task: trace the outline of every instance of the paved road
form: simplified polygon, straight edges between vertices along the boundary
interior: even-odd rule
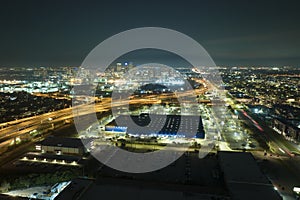
[[[50,125],[54,129],[56,124],[65,120],[71,120],[74,118],[94,113],[100,112],[104,112],[109,110],[113,107],[119,107],[124,106],[130,104],[160,104],[162,100],[171,98],[170,97],[169,95],[152,95],[152,98],[148,97],[136,99],[127,99],[115,100],[112,102],[111,98],[103,98],[102,102],[94,104],[88,103],[81,105],[73,106],[72,108],[68,108],[57,111],[51,112],[36,116],[29,117],[0,124],[0,155],[5,152],[10,143],[17,137],[25,136],[27,134],[32,131],[42,128],[42,126],[47,126],[48,129]],[[184,92],[178,93],[176,95],[180,97],[195,96],[193,91]],[[173,93],[172,98],[175,98],[175,94]]]
[[[284,156],[288,156],[293,157],[292,152],[295,152],[300,153],[298,149],[296,148],[288,141],[282,136],[280,135],[272,129],[268,127],[268,125],[260,119],[249,112],[247,112],[243,110],[238,110],[239,116],[242,119],[258,134],[256,135],[261,135],[262,139],[264,139],[270,146],[273,153]]]

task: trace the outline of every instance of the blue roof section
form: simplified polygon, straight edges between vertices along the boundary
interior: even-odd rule
[[[127,127],[113,126],[106,126],[105,129],[105,131],[118,132],[126,132],[127,131]]]
[[[105,130],[109,131],[122,132],[126,132],[130,134],[136,134],[140,135],[142,134],[149,135],[153,134],[162,135],[166,135],[175,136],[173,135],[184,136],[190,138],[205,138],[205,132],[203,127],[202,120],[201,116],[191,116],[169,115],[157,115],[151,114],[151,120],[149,114],[142,114],[138,116],[122,115],[118,116],[114,123],[115,126],[106,126]],[[134,126],[129,126],[132,124],[132,120],[135,124]],[[158,131],[158,127],[163,127]],[[116,121],[118,123],[116,126]]]

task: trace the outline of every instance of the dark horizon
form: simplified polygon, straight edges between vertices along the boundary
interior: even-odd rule
[[[185,3],[178,1],[144,1],[106,1],[102,2],[96,1],[38,1],[34,0],[22,1],[3,1],[0,8],[0,20],[2,27],[0,34],[0,66],[18,67],[51,66],[79,66],[86,56],[94,47],[107,38],[113,35],[126,30],[139,27],[162,27],[176,30],[190,36],[201,44],[211,56],[218,66],[299,66],[300,60],[300,28],[299,24],[300,14],[298,10],[300,3],[296,1],[272,1],[272,3],[265,1],[190,1]]]

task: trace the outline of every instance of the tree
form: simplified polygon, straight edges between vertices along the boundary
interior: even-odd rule
[[[1,193],[8,192],[10,188],[11,188],[10,183],[9,183],[5,180],[4,180],[1,185],[0,189]]]

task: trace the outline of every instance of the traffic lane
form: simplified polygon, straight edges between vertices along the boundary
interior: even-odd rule
[[[274,149],[278,154],[283,155],[287,155],[292,157],[294,155],[290,152],[298,152],[298,150],[293,147],[288,141],[286,141],[284,137],[280,135],[272,129],[267,126],[263,121],[254,116],[248,112],[246,112],[243,110],[238,110],[239,117],[240,117],[249,123],[246,123],[251,126],[256,133],[262,137],[268,142],[271,142],[275,147]]]

